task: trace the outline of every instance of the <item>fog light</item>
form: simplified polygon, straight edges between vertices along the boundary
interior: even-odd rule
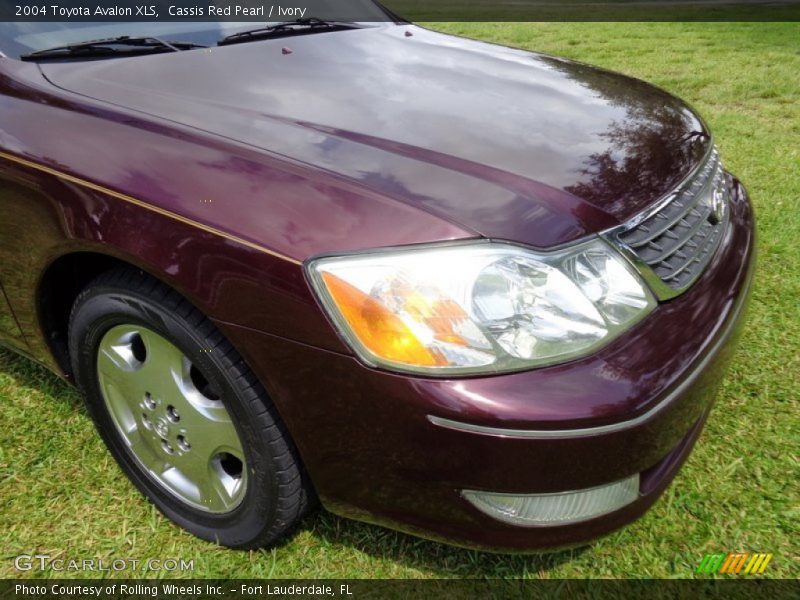
[[[465,490],[462,495],[477,508],[492,517],[511,524],[525,526],[556,526],[584,521],[610,513],[623,507],[637,499],[639,488],[639,473],[626,479],[593,488],[555,493],[525,495],[482,492]]]

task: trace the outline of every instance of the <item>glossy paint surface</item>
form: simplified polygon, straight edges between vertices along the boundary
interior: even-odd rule
[[[591,356],[562,365],[509,375],[446,380],[405,377],[368,368],[354,358],[321,310],[305,278],[302,262],[317,254],[480,237],[502,238],[546,249],[616,226],[657,201],[696,165],[711,143],[703,123],[684,103],[641,82],[571,62],[437,34],[414,26],[390,26],[123,60],[38,65],[0,58],[0,339],[60,370],[42,321],[41,281],[62,258],[91,252],[135,265],[174,287],[214,321],[246,359],[277,404],[326,506],[338,513],[462,544],[509,550],[573,543],[615,528],[641,514],[667,484],[693,444],[708,413],[714,385],[729,348],[722,333],[737,327],[735,307],[744,302],[753,246],[753,221],[744,191],[739,187],[729,228],[716,258],[690,291],[662,305],[626,335]],[[623,511],[581,526],[538,531],[504,526],[478,513],[458,496],[461,488],[533,493],[587,487],[626,476],[645,469],[641,500]],[[672,398],[657,416],[626,432],[575,439],[524,440],[457,432],[431,424],[429,414],[471,424],[518,429],[567,429],[612,424],[641,415],[668,397]]]
[[[0,223],[0,279],[37,356],[48,357],[47,345],[38,326],[37,287],[44,270],[60,256],[77,252],[96,252],[120,258],[153,273],[186,295],[209,316],[342,352],[346,351],[313,299],[298,261],[323,249],[355,250],[366,246],[400,245],[474,236],[443,220],[340,179],[221,138],[211,136],[61,92],[44,80],[36,65],[0,59],[0,151],[8,156],[0,160],[0,208],[5,216]],[[108,194],[105,189],[139,200],[159,213]],[[253,244],[261,250],[230,240],[230,235]],[[63,176],[81,178],[79,184]],[[206,231],[208,225],[223,235]]]
[[[408,205],[423,209],[487,237],[509,239],[541,247],[563,243],[625,221],[677,184],[706,152],[709,137],[702,123],[682,102],[642,82],[572,62],[448,36],[418,28],[392,25],[121,61],[43,65],[43,73],[53,83],[68,90],[204,130],[314,166]],[[259,238],[268,233],[232,214],[219,219],[237,219],[229,225]],[[257,214],[260,206],[230,197],[231,208],[247,215]],[[318,252],[342,249],[323,244]],[[287,56],[280,51],[288,44],[293,52]]]

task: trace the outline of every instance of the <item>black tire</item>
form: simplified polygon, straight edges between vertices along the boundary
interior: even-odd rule
[[[246,549],[268,546],[281,540],[303,517],[314,495],[296,450],[278,414],[263,388],[238,353],[209,320],[177,292],[140,271],[126,268],[104,273],[90,283],[74,302],[69,325],[69,348],[73,372],[98,431],[121,468],[140,491],[167,517],[196,536],[228,547]],[[229,512],[215,514],[199,510],[169,492],[140,465],[114,423],[103,396],[97,372],[98,348],[103,337],[111,328],[124,324],[145,326],[178,347],[216,389],[236,428],[246,459],[247,483],[241,502]]]

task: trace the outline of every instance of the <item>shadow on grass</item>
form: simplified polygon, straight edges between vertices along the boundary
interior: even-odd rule
[[[467,549],[427,540],[381,527],[339,517],[319,508],[302,523],[300,531],[308,531],[325,544],[344,546],[371,556],[391,561],[410,569],[419,569],[443,578],[453,577],[466,578],[515,578],[546,575],[547,571],[576,559],[591,546],[585,546],[548,553],[526,554],[500,554]]]
[[[18,387],[35,391],[48,396],[54,401],[65,404],[82,412],[87,412],[79,392],[71,385],[40,364],[0,346],[0,371],[13,378]]]
[[[309,532],[321,544],[344,547],[412,569],[417,569],[443,577],[490,578],[507,577],[516,578],[528,575],[541,575],[554,568],[577,557],[589,547],[585,547],[544,554],[524,555],[504,555],[465,549],[430,541],[384,528],[338,517],[320,508],[306,518],[299,527],[298,532]],[[49,400],[66,405],[72,410],[86,412],[79,391],[42,366],[0,347],[0,372],[13,379],[13,385],[21,391],[29,390],[47,396]],[[287,538],[281,546],[288,549],[295,542],[296,534]]]

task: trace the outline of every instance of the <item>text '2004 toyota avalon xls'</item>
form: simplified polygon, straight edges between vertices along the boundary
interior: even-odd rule
[[[504,551],[532,550],[579,543],[618,528],[641,515],[669,484],[700,434],[748,295],[754,244],[753,216],[744,187],[725,170],[705,123],[682,101],[637,80],[572,61],[453,37],[399,22],[339,23],[311,19],[285,24],[67,23],[3,24],[0,47],[0,341],[78,384],[99,432],[125,474],[167,517],[202,538],[240,549],[271,544],[285,535],[317,499],[334,513],[461,545]]]

